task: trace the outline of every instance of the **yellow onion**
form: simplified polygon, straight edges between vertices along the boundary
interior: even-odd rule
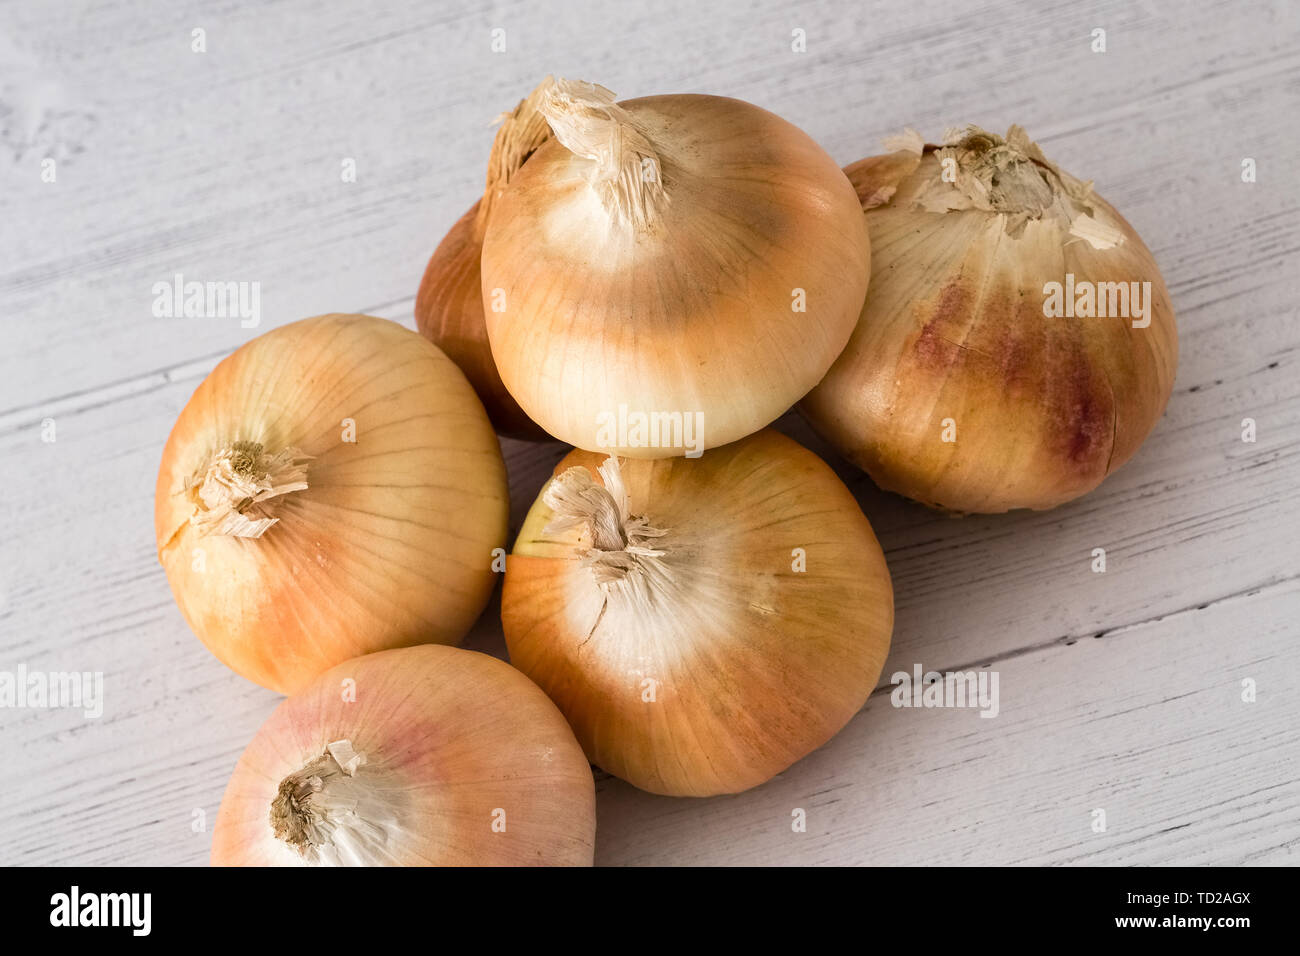
[[[592,772],[564,719],[543,693],[519,672],[493,657],[453,647],[421,646],[380,652],[339,664],[277,708],[242,755],[229,782],[214,829],[211,860],[216,865],[591,865],[596,826]]]
[[[950,133],[943,147],[928,146],[913,132],[895,141],[892,153],[859,161],[846,169],[862,201],[874,248],[869,292],[852,339],[823,381],[801,404],[816,429],[882,487],[935,507],[958,512],[1001,512],[1016,508],[1048,509],[1086,493],[1132,456],[1163,413],[1177,365],[1177,333],[1169,295],[1151,254],[1131,226],[1090,187],[1049,162],[1020,127],[1012,126],[1005,139],[973,127]]]
[[[290,694],[334,664],[371,651],[425,642],[452,643],[460,641],[484,608],[494,584],[492,550],[505,545],[508,499],[503,460],[486,415],[463,375],[438,348],[394,323],[365,315],[326,315],[280,327],[246,344],[218,365],[190,398],[165,445],[156,488],[155,523],[159,557],[186,621],[214,654],[235,671],[264,686]]]
[[[766,781],[830,739],[860,709],[875,686],[888,650],[893,619],[891,583],[880,546],[855,499],[824,462],[788,437],[767,429],[695,460],[624,460],[575,449],[563,460],[527,517],[507,564],[501,615],[512,662],[547,692],[565,715],[590,760],[642,789],[664,794],[701,796],[742,791]]]
[[[550,134],[549,125],[536,109],[537,90],[508,114],[503,115],[491,152],[484,195],[455,224],[436,249],[427,266],[417,294],[414,314],[420,332],[441,348],[465,374],[476,391],[497,431],[510,437],[542,441],[550,437],[524,414],[501,381],[488,343],[481,292],[480,265],[483,237],[491,207],[521,166]]]
[[[820,380],[850,336],[865,293],[870,257],[866,231],[851,185],[827,154],[802,131],[771,113],[738,100],[702,95],[655,96],[616,103],[613,94],[599,86],[558,80],[542,86],[537,104],[555,135],[540,146],[496,201],[483,242],[482,285],[488,335],[500,378],[526,413],[552,435],[582,448],[638,458],[673,457],[732,442],[773,421]]]

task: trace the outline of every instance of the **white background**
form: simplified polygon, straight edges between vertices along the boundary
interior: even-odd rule
[[[857,494],[886,550],[897,594],[897,629],[880,690],[838,738],[767,785],[740,796],[705,800],[655,798],[599,773],[598,863],[1294,863],[1300,838],[1297,451],[1300,438],[1296,253],[1300,245],[1300,16],[1294,3],[1021,2],[639,3],[611,9],[580,3],[152,2],[4,3],[0,16],[0,668],[103,671],[106,713],[0,709],[0,863],[204,864],[211,836],[191,831],[196,808],[211,822],[235,759],[280,698],[226,671],[186,629],[156,560],[151,505],[160,451],[176,415],[207,370],[256,331],[325,311],[370,312],[411,325],[414,291],[435,242],[480,193],[493,120],[549,73],[600,82],[624,97],[688,90],[737,96],[778,112],[809,132],[842,164],[879,151],[880,139],[910,123],[933,141],[951,124],[1024,125],[1054,161],[1096,186],[1134,225],[1160,262],[1178,313],[1182,362],[1167,413],[1139,454],[1092,495],[1049,513],[950,519],[878,491],[787,415],[781,426],[831,459]],[[986,665],[1001,673],[1001,714],[891,708],[888,675],[916,664],[939,670]],[[249,332],[235,320],[154,319],[151,287],[179,272],[189,279],[261,282],[263,327]],[[507,443],[515,526],[563,448]],[[493,604],[469,646],[504,653]],[[791,833],[793,808],[808,811],[808,833]],[[1108,550],[1107,573],[1089,570],[1094,547]],[[1257,160],[1258,183],[1241,182],[1242,158]],[[507,52],[489,52],[494,27],[506,29]],[[206,29],[207,53],[190,52],[193,28]],[[40,181],[43,158],[57,159],[57,182]],[[343,158],[356,159],[358,182],[340,181]],[[1107,30],[1107,53],[1091,52],[1093,28]],[[1244,417],[1257,420],[1258,442],[1242,443]],[[790,51],[793,29],[807,31],[807,53]],[[1257,682],[1258,701],[1242,702],[1244,678]],[[41,441],[43,419],[56,420],[57,441]]]

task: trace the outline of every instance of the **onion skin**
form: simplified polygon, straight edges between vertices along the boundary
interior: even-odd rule
[[[551,437],[522,411],[501,380],[488,342],[481,288],[481,252],[487,221],[496,202],[538,147],[550,136],[550,129],[536,106],[552,81],[549,77],[508,113],[502,114],[488,162],[484,194],[451,229],[434,252],[426,268],[416,297],[415,316],[420,333],[442,349],[463,371],[483,403],[497,432],[515,439],[545,441]]]
[[[920,159],[903,152],[864,159],[845,169],[865,207],[874,246],[870,290],[853,337],[826,377],[799,406],[817,431],[883,488],[950,512],[1001,513],[1015,508],[1050,509],[1086,493],[1132,457],[1162,415],[1174,382],[1178,348],[1174,312],[1157,264],[1132,227],[1100,196],[1088,195],[1094,219],[1124,235],[1121,245],[1102,249],[1072,236],[1051,215],[1029,222],[1018,239],[1005,233],[1005,215],[976,208],[938,213],[915,208],[917,197],[940,176],[933,146]],[[1051,318],[1044,316],[1045,282],[1063,283],[1067,273],[1091,282],[1150,281],[1150,326],[1135,329],[1128,318]],[[954,421],[956,442],[941,441],[945,418]]]
[[[501,378],[527,415],[557,437],[578,447],[641,459],[683,455],[683,447],[611,441],[601,431],[601,420],[624,407],[637,414],[702,414],[704,447],[717,447],[751,434],[776,419],[820,380],[848,340],[866,292],[871,248],[852,189],[832,159],[807,135],[781,118],[748,103],[715,96],[669,95],[626,100],[617,104],[658,149],[666,202],[645,231],[611,215],[592,186],[594,163],[551,138],[536,151],[494,208],[484,240],[481,274],[489,340]],[[793,311],[794,289],[805,290],[807,312]]]
[[[547,531],[556,514],[542,497],[532,506],[507,565],[501,614],[511,661],[552,696],[593,763],[643,789],[666,795],[701,796],[738,792],[760,785],[830,739],[861,709],[875,686],[888,651],[893,621],[892,588],[883,555],[868,522],[851,494],[819,457],[781,434],[767,430],[696,459],[624,460],[622,472],[632,510],[668,533],[655,540],[676,583],[644,607],[602,589],[574,551],[591,537],[585,530]],[[595,470],[605,456],[575,449],[556,469],[557,476],[573,465]],[[793,571],[795,548],[806,550],[806,571]],[[657,681],[654,703],[643,700],[646,679]]]
[[[329,667],[360,654],[422,642],[455,643],[463,638],[486,604],[495,583],[491,552],[506,541],[508,501],[504,463],[486,415],[463,375],[436,347],[393,322],[368,316],[326,315],[282,326],[249,342],[219,364],[195,392],[177,420],[163,453],[154,500],[158,555],[188,624],[218,658],[246,678],[280,692],[292,694]],[[185,487],[216,449],[231,441],[256,441],[273,450],[293,446],[307,455],[307,488],[271,500],[278,522],[257,539],[204,533],[190,523],[197,507]],[[355,442],[345,441],[344,418],[355,421]]]
[[[482,245],[481,200],[461,217],[439,244],[426,268],[416,298],[415,317],[420,333],[443,350],[464,373],[482,402],[496,431],[510,438],[535,441],[552,440],[550,436],[524,413],[501,381],[488,342],[481,289],[480,266]]]
[[[227,787],[213,833],[211,863],[217,866],[308,865],[312,862],[359,865],[592,865],[595,827],[594,785],[591,771],[566,722],[542,692],[509,665],[477,652],[439,646],[423,646],[378,652],[336,666],[276,709],[241,757]],[[269,816],[281,782],[342,738],[366,758],[354,777],[379,802],[398,795],[378,824],[383,839],[349,846],[341,841],[310,849],[314,861],[275,836]],[[504,809],[505,832],[493,832],[493,813]],[[345,680],[355,681],[355,701],[344,701]]]

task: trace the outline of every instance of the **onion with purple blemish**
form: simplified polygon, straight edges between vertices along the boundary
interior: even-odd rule
[[[858,192],[872,241],[869,293],[851,341],[819,386],[803,400],[802,411],[818,431],[881,486],[936,508],[957,512],[1001,513],[1016,508],[1049,509],[1086,493],[1132,457],[1165,410],[1178,362],[1174,312],[1157,264],[1133,228],[1091,188],[1050,162],[1019,126],[1002,138],[973,127],[950,133],[943,146],[926,145],[913,131],[893,141],[891,153],[858,161],[845,170]]]

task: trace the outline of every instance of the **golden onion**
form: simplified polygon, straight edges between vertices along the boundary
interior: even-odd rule
[[[186,621],[214,654],[239,674],[273,689],[290,694],[336,663],[368,652],[423,642],[459,642],[484,608],[494,584],[492,549],[504,546],[508,505],[505,470],[496,437],[474,392],[452,362],[432,344],[394,323],[369,316],[333,314],[296,322],[259,336],[222,361],[195,392],[181,413],[164,449],[154,501],[158,555]]]
[[[801,130],[765,110],[734,99],[699,95],[655,96],[616,103],[613,94],[599,86],[558,80],[542,86],[537,104],[555,135],[540,146],[496,201],[482,245],[482,287],[489,342],[502,381],[529,417],[555,436],[578,447],[638,458],[672,457],[732,442],[773,421],[819,381],[849,338],[865,294],[870,256],[866,231],[851,185],[829,156]]]
[[[563,717],[540,690],[509,665],[480,653],[450,647],[422,646],[380,652],[339,664],[276,709],[241,757],[227,787],[214,830],[211,857],[213,865],[591,865],[595,825],[593,774]]]
[[[545,690],[565,715],[591,761],[637,786],[660,794],[700,796],[736,792],[761,784],[828,740],[858,712],[875,686],[888,650],[893,618],[892,589],[881,548],[851,493],[818,457],[782,434],[766,430],[693,460],[624,460],[575,449],[565,458],[527,516],[507,565],[501,613],[511,661]]]

